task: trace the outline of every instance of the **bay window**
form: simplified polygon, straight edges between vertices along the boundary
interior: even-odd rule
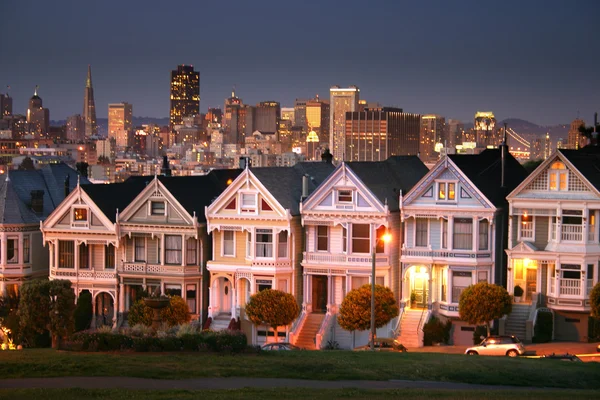
[[[376,245],[376,253],[384,253],[385,251],[385,242],[386,241],[382,240],[383,235],[385,235],[387,231],[386,227],[384,226],[380,226],[376,231],[376,236],[377,240]]]
[[[146,261],[146,257],[145,244],[146,238],[144,237],[134,237],[134,247],[135,245],[134,260],[136,262],[144,262]]]
[[[60,240],[58,244],[58,250],[59,254],[58,261],[58,268],[74,268],[74,241],[68,241]]]
[[[468,271],[452,271],[452,303],[459,303],[460,296],[465,289],[472,284],[472,272]]]
[[[168,264],[181,265],[182,261],[182,237],[178,235],[165,235],[165,263]]]
[[[454,218],[453,247],[454,249],[463,250],[472,250],[473,246],[473,222],[471,218]]]
[[[25,263],[29,263],[30,261],[30,251],[31,253],[30,246],[30,236],[28,235],[24,235],[23,238],[23,262]]]
[[[287,258],[288,256],[288,232],[286,231],[280,231],[278,235],[278,257],[281,258]]]
[[[255,256],[258,258],[273,258],[273,231],[270,229],[256,229],[256,239]]]
[[[114,269],[115,267],[115,246],[112,244],[107,244],[104,249],[105,255],[105,266],[104,264],[105,269]]]
[[[79,245],[79,268],[86,269],[90,267],[89,262],[89,246],[83,243]]]
[[[186,241],[186,265],[197,265],[197,243],[196,239],[192,238],[188,238]]]
[[[521,215],[520,217],[519,232],[519,236],[521,240],[533,240],[534,236],[534,225],[533,216],[529,215]]]
[[[18,246],[18,238],[16,237],[9,237],[7,240],[7,263],[18,263],[19,261]]]

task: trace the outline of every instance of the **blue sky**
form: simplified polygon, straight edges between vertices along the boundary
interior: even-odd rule
[[[238,95],[248,104],[277,99],[284,106],[292,106],[294,99],[315,96],[327,97],[330,85],[359,85],[362,98],[404,108],[407,112],[434,113],[470,122],[476,110],[493,110],[499,119],[514,117],[545,125],[568,122],[579,114],[589,122],[600,106],[600,28],[598,23],[600,0],[454,1],[313,1],[250,1],[206,2],[136,1],[0,0],[0,93],[10,84],[15,112],[23,113],[36,84],[40,85],[40,95],[54,120],[82,112],[87,64],[92,66],[98,117],[106,117],[109,102],[127,101],[133,104],[134,115],[160,117],[168,116],[170,71],[180,64],[192,64],[201,74],[201,111],[222,105],[235,83]]]

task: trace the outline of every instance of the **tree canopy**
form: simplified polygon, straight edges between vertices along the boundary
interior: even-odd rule
[[[340,308],[338,317],[338,321],[341,327],[348,331],[360,330],[362,331],[370,329],[371,317],[371,285],[367,284],[349,292],[344,299]],[[375,324],[376,328],[382,327],[399,314],[399,308],[392,292],[389,288],[379,285],[375,285]]]
[[[510,313],[512,309],[512,300],[506,289],[501,286],[483,282],[467,287],[462,293],[459,300],[459,315],[461,319],[473,325],[486,325],[488,336],[490,335],[490,321]]]
[[[595,285],[590,293],[590,300],[591,316],[596,318],[600,318],[600,282]]]
[[[284,326],[291,324],[298,316],[300,311],[297,303],[293,295],[277,290],[267,289],[261,291],[250,297],[245,310],[248,317],[255,325],[265,324],[274,328],[276,341],[277,339],[277,327]]]

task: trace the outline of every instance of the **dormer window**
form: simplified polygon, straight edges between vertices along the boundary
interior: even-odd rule
[[[242,193],[241,196],[241,213],[256,213],[257,207],[257,194],[255,193]]]
[[[165,215],[165,202],[161,201],[151,201],[151,215]]]
[[[456,201],[456,182],[438,182],[438,194],[437,199],[440,201]]]
[[[88,210],[85,208],[75,208],[74,211],[74,221],[79,222],[87,222],[88,220]]]
[[[568,171],[564,163],[560,161],[554,161],[550,167],[549,172],[549,189],[555,191],[566,191],[568,186],[567,185]]]
[[[340,203],[352,203],[353,199],[353,197],[352,190],[338,190],[337,193],[337,202]]]

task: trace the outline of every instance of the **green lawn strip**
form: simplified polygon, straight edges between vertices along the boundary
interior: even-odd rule
[[[503,391],[493,390],[489,391],[473,390],[442,390],[406,389],[384,390],[342,389],[308,389],[296,388],[260,389],[247,388],[232,390],[206,390],[196,391],[174,390],[134,390],[112,389],[99,390],[79,389],[0,389],[0,399],[21,400],[71,400],[89,399],[94,400],[112,399],[143,400],[163,400],[172,399],[195,400],[201,398],[214,400],[225,399],[294,399],[329,400],[338,398],[359,399],[386,399],[391,398],[414,399],[430,398],[437,399],[507,399],[557,399],[590,398],[597,396],[597,392],[589,390],[571,390],[567,391],[555,390],[530,391],[526,390],[517,390]]]
[[[163,379],[182,379],[198,377],[244,377],[287,378],[325,380],[421,380],[471,383],[475,384],[600,389],[600,363],[570,363],[554,360],[528,359],[514,359],[503,357],[481,357],[447,354],[423,353],[379,353],[338,351],[324,352],[278,352],[257,354],[223,355],[204,353],[91,353],[57,352],[49,349],[0,352],[0,377],[7,378],[72,376],[124,376]]]

